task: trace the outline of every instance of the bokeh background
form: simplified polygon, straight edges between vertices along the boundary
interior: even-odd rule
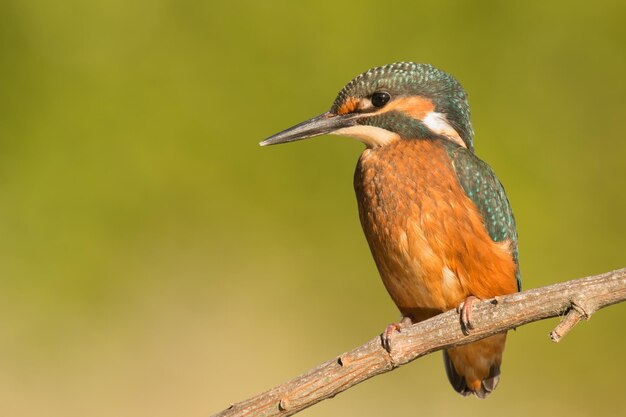
[[[140,1],[65,1],[7,0],[0,2],[0,415],[10,417],[55,416],[206,416],[286,380],[373,337],[399,316],[379,279],[358,222],[351,175],[363,145],[345,138],[324,137],[287,146],[260,148],[256,143],[273,133],[326,110],[344,83],[369,67],[402,60],[432,63],[454,74],[469,92],[478,154],[493,166],[506,187],[518,220],[523,280],[526,289],[626,266],[626,132],[626,6],[623,1],[439,2],[227,2],[164,0]],[[448,385],[439,352],[369,381],[302,413],[308,416],[433,416],[624,415],[623,390],[626,304],[599,312],[556,346],[547,337],[556,320],[526,325],[510,335],[500,388],[486,401],[459,397]]]

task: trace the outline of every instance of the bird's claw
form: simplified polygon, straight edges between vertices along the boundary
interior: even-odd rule
[[[473,296],[469,296],[465,301],[460,304],[457,310],[460,315],[460,320],[464,333],[468,334],[474,327],[472,320],[473,306],[477,299],[477,298]]]
[[[382,344],[383,348],[389,352],[391,351],[391,340],[393,336],[396,331],[400,334],[401,328],[400,323],[392,323],[387,326],[381,336],[382,340]]]
[[[400,333],[402,329],[412,324],[412,320],[408,317],[403,317],[400,322],[387,325],[387,326],[381,336],[382,344],[383,348],[389,352],[391,351],[391,342],[396,332]]]

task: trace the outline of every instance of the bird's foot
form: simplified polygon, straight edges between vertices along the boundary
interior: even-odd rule
[[[381,336],[383,348],[389,352],[391,351],[391,342],[396,332],[399,333],[401,332],[402,328],[406,328],[412,324],[411,318],[404,316],[406,317],[402,317],[401,321],[397,323],[393,323],[388,325],[385,329]]]
[[[460,320],[463,330],[464,334],[468,334],[475,328],[472,322],[473,304],[479,299],[474,296],[468,296],[466,300],[461,303],[457,309],[460,315]]]

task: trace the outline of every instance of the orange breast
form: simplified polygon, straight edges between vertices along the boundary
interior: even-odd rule
[[[446,151],[438,141],[424,140],[400,140],[389,145],[374,149],[367,149],[361,156],[355,174],[355,185],[361,222],[375,261],[387,290],[402,313],[415,321],[419,321],[455,307],[471,294],[482,299],[516,292],[515,266],[508,242],[495,243],[490,237],[474,204],[465,194],[457,180]]]

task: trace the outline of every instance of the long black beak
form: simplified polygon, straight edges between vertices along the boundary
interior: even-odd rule
[[[291,142],[326,134],[330,134],[338,130],[355,125],[356,119],[355,115],[351,114],[342,115],[338,115],[328,112],[325,113],[296,125],[270,137],[260,143],[261,146],[265,146]]]

